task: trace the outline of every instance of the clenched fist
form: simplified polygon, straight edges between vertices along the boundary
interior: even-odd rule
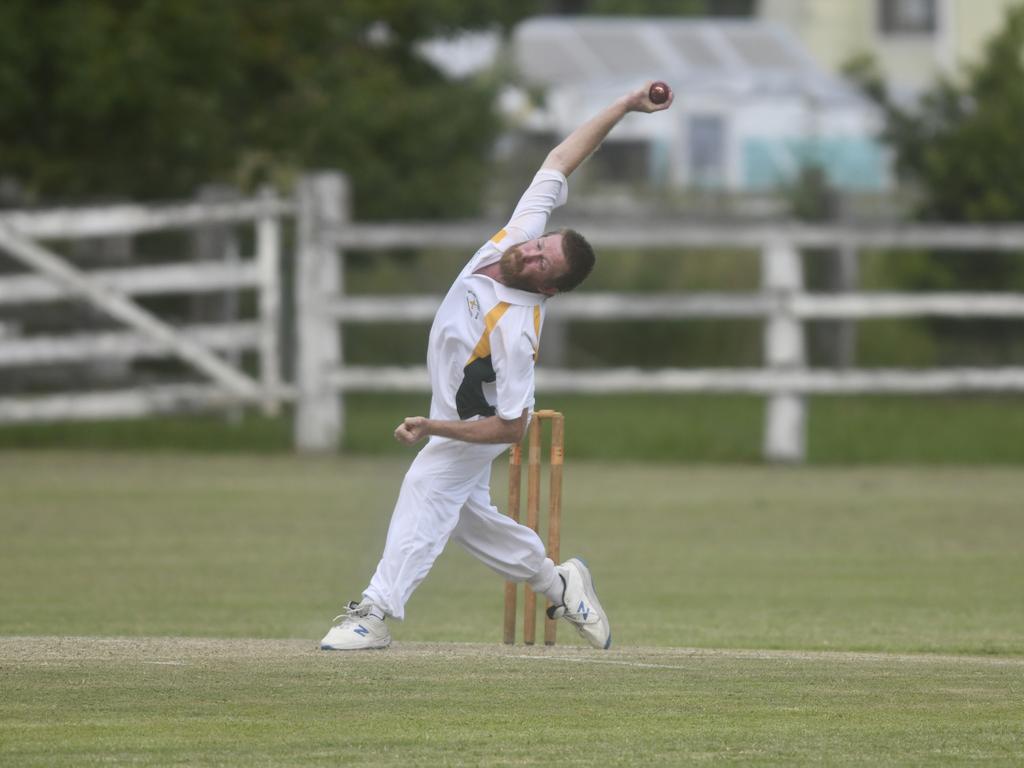
[[[395,439],[401,443],[408,445],[412,445],[428,436],[427,427],[428,418],[419,416],[406,417],[400,425],[395,429],[394,433]]]

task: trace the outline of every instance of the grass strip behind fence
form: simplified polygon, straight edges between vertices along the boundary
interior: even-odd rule
[[[808,461],[813,464],[869,463],[1024,464],[1024,399],[1017,397],[876,397],[821,397],[810,399],[808,414]],[[573,457],[631,461],[760,463],[765,403],[762,398],[737,396],[540,396],[539,405],[567,413],[567,449]],[[126,421],[7,426],[0,428],[0,449],[58,449],[287,453],[293,448],[291,416],[268,419],[251,412],[239,420],[222,416],[161,418]],[[346,398],[345,453],[376,455],[403,455],[404,449],[393,441],[392,432],[402,416],[427,413],[429,401],[425,395],[359,395]]]

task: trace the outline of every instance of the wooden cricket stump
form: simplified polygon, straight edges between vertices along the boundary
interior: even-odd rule
[[[533,413],[527,437],[528,449],[527,505],[526,525],[539,534],[542,458],[542,431],[544,422],[550,422],[549,475],[549,495],[547,513],[547,555],[557,564],[559,560],[561,517],[562,476],[564,460],[564,418],[562,413],[550,410],[541,410]],[[522,444],[515,444],[510,450],[508,513],[517,523],[520,519]],[[516,635],[517,583],[506,582],[505,591],[503,640],[505,644],[514,644]],[[524,583],[523,643],[527,645],[536,644],[536,594]],[[555,645],[557,620],[548,619],[545,612],[544,641],[546,645]]]

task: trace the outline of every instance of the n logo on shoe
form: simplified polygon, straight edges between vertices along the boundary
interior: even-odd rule
[[[581,601],[576,612],[581,615],[584,621],[588,618],[589,610],[586,605],[584,601]]]
[[[369,631],[367,628],[360,624],[353,630],[355,634],[366,637],[369,633]]]

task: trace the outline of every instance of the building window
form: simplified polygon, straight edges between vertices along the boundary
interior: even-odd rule
[[[889,34],[931,34],[937,30],[937,15],[936,0],[878,0],[878,12],[879,28],[882,33]]]
[[[694,115],[689,119],[688,164],[689,178],[692,186],[707,188],[717,188],[723,186],[725,181],[726,139],[726,128],[724,119],[717,115]]]

